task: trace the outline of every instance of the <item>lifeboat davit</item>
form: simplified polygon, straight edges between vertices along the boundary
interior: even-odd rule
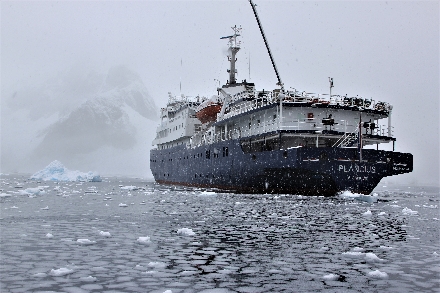
[[[203,102],[197,107],[196,112],[196,117],[204,124],[209,122],[213,122],[217,120],[217,114],[221,111],[222,105],[222,104],[219,100],[219,96],[214,96],[209,99]]]

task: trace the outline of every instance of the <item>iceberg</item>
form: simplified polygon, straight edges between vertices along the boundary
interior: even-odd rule
[[[99,174],[91,171],[87,173],[82,172],[78,171],[73,171],[69,170],[63,166],[61,162],[56,160],[51,162],[48,166],[32,175],[31,179],[47,181],[78,181],[97,182],[101,182],[102,180]]]

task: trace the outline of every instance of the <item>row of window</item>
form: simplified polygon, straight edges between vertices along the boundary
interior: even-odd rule
[[[221,152],[222,156],[223,157],[227,157],[229,156],[229,152],[228,147],[223,147],[222,150],[215,148],[214,149],[212,153],[214,158],[218,158],[220,155]],[[211,151],[206,149],[205,154],[201,153],[194,154],[193,157],[194,158],[201,158],[205,157],[206,159],[210,159],[211,157]],[[185,157],[180,157],[179,160],[184,159],[189,159],[189,156],[183,156]],[[158,161],[155,159],[149,159],[151,160],[149,161],[154,163]],[[167,160],[171,162],[174,159],[170,158]],[[163,158],[161,161],[164,162]]]

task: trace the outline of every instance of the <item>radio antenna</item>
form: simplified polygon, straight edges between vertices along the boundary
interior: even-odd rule
[[[259,27],[261,33],[268,52],[270,58],[275,72],[278,80],[277,86],[278,84],[281,88],[282,92],[284,92],[284,85],[282,82],[279,74],[273,57],[264,33],[263,28],[260,21],[255,7],[256,7],[256,4],[253,3],[252,0],[249,0]]]

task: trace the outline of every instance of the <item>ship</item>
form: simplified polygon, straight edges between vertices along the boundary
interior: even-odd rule
[[[333,78],[329,78],[329,94],[313,94],[291,88],[286,90],[279,74],[254,3],[249,0],[278,81],[273,90],[257,90],[255,84],[245,80],[237,81],[236,56],[240,49],[241,28],[234,25],[232,35],[220,38],[228,40],[229,80],[223,85],[218,87],[211,97],[190,97],[183,95],[177,97],[169,93],[167,107],[160,109],[160,121],[150,154],[150,168],[156,182],[160,184],[196,187],[222,190],[226,192],[263,194],[268,193],[333,196],[342,191],[364,194],[370,194],[384,177],[413,172],[413,154],[395,151],[395,139],[391,121],[392,105],[386,102],[355,96],[332,95]],[[379,149],[381,144],[392,144],[392,151]]]

